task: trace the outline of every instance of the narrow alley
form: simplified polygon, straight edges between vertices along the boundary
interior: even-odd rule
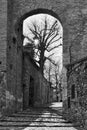
[[[63,119],[62,114],[62,103],[52,103],[52,104],[48,106],[44,106],[43,108],[30,108],[22,112],[16,113],[18,114],[14,114],[11,116],[2,118],[1,120],[0,118],[0,130],[79,130],[78,128],[74,128],[72,124]]]

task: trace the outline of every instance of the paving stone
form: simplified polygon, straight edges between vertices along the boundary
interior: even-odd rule
[[[80,130],[76,128],[74,128],[72,124],[67,122],[67,121],[63,119],[64,118],[57,113],[60,113],[60,111],[62,112],[62,107],[58,109],[58,106],[56,111],[54,110],[57,108],[51,105],[50,107],[45,108],[41,109],[43,108],[38,108],[38,112],[37,109],[32,109],[32,108],[22,112],[20,112],[16,114],[14,114],[8,117],[6,117],[0,120],[0,130]],[[60,114],[62,115],[62,113]]]

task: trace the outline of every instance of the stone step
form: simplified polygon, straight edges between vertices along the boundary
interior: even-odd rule
[[[10,117],[6,118],[0,121],[3,122],[7,122],[5,121],[10,122],[50,122],[48,123],[55,122],[53,123],[57,122],[55,123],[60,122],[65,122],[63,123],[67,122],[63,119],[53,118],[19,118]]]
[[[47,118],[62,118],[62,116],[52,115],[29,115],[25,114],[27,115],[23,114],[15,114],[9,117],[31,117],[40,118],[38,117]]]
[[[39,126],[44,127],[62,127],[62,126],[66,127],[70,127],[73,125],[69,123],[55,123],[49,122],[51,123],[47,122],[0,122],[0,127],[33,127],[31,126],[36,127],[41,127]]]
[[[48,116],[52,115],[55,116],[59,116],[57,114],[51,113],[40,113],[42,114],[35,113],[37,114],[33,113],[16,113],[18,114],[14,114],[11,116],[15,116],[26,115],[24,116],[28,115],[33,116],[38,116],[43,115]]]
[[[56,127],[38,127],[34,126],[36,127],[0,127],[0,130],[80,130],[78,128],[70,127],[64,127],[62,126],[58,127],[60,126]]]
[[[22,112],[17,113],[12,115],[8,117],[4,117],[4,118],[0,120],[0,130],[78,130],[76,129],[75,129],[71,123],[69,123],[63,119],[62,115],[58,114],[59,113],[61,113],[60,110],[61,110],[60,108],[59,112],[57,111],[58,112],[57,114],[55,110],[50,109],[46,108],[48,109],[41,109],[43,108],[39,109],[39,108],[37,109],[29,109]]]
[[[32,115],[43,115],[41,114],[48,115],[58,115],[56,113],[46,112],[40,112],[42,113],[34,112],[30,113],[32,112],[22,112],[20,113],[16,113],[19,114],[23,114],[27,115],[25,114]]]

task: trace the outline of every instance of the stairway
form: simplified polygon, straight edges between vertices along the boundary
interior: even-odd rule
[[[6,117],[0,120],[0,130],[77,130],[77,129],[73,127],[71,123],[69,123],[62,118],[62,108],[60,107],[53,107],[52,105],[48,106],[50,107],[46,106],[42,108],[30,108],[22,112],[16,113],[18,114],[13,114],[12,116]]]

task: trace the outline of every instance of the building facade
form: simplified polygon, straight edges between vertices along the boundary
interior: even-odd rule
[[[73,122],[83,126],[84,127],[86,127],[87,129],[87,57],[84,58],[72,63],[73,64],[69,64],[65,67],[67,67],[67,109],[65,111],[67,116],[69,120],[73,121]]]

